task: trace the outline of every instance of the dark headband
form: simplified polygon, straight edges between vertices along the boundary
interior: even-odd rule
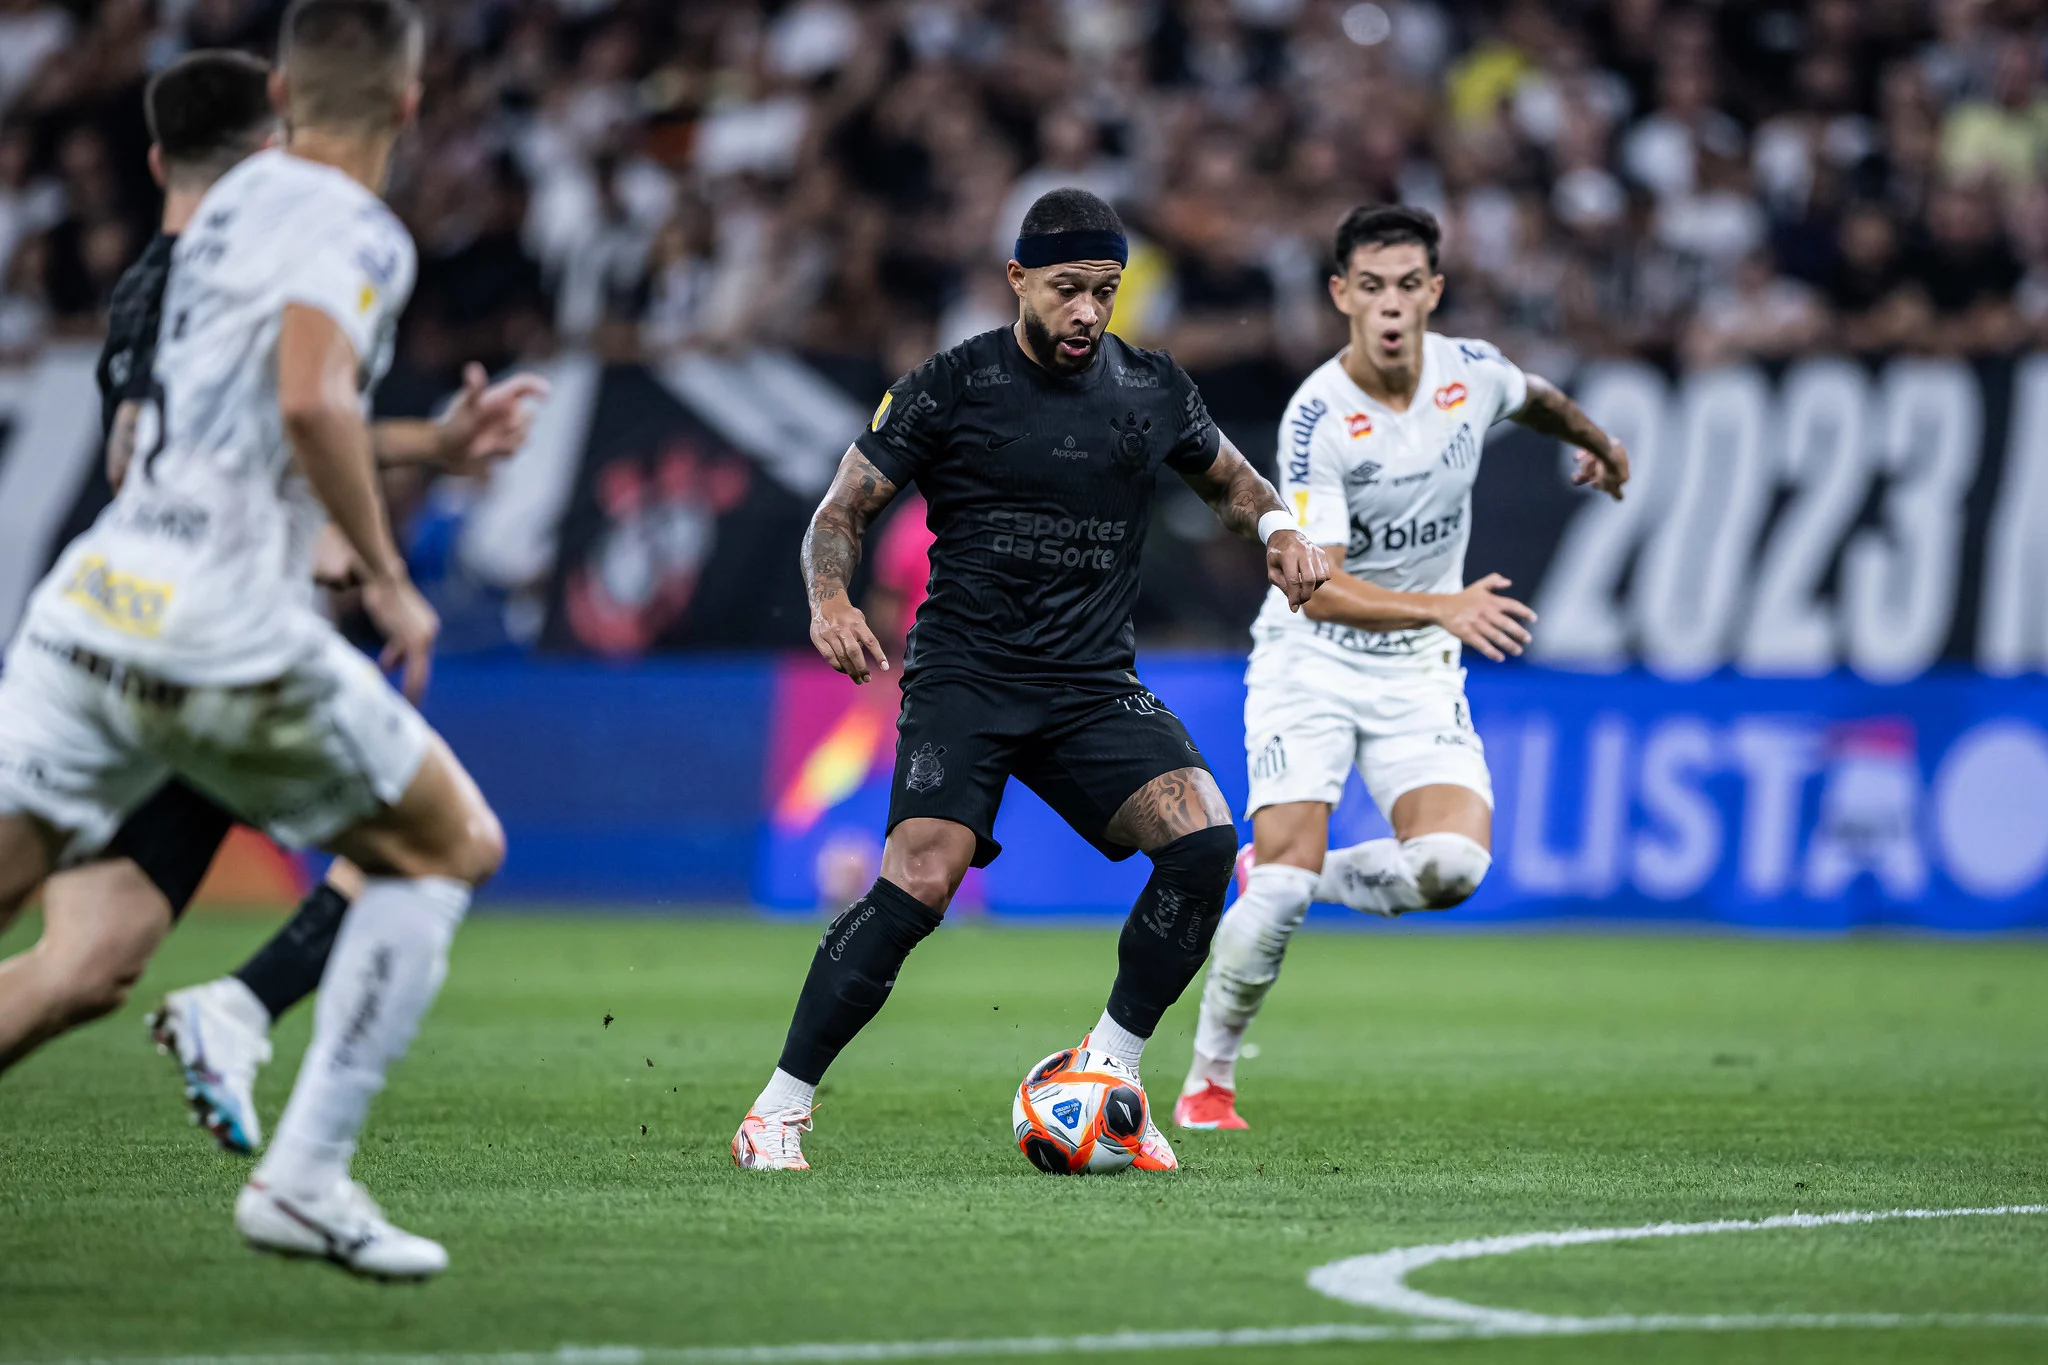
[[[1071,262],[1113,260],[1121,266],[1128,263],[1128,245],[1125,237],[1119,230],[1091,229],[1020,236],[1015,242],[1015,259],[1026,268],[1037,268]]]

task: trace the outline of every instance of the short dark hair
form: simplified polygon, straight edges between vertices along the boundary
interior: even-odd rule
[[[1020,237],[1079,231],[1107,231],[1124,233],[1123,223],[1113,207],[1099,196],[1079,187],[1062,187],[1047,192],[1034,201],[1024,216],[1019,232]]]
[[[318,126],[378,129],[390,128],[396,103],[415,74],[423,47],[423,26],[418,12],[408,0],[293,0],[283,19],[279,60],[287,76],[294,121]]]
[[[269,66],[258,58],[238,51],[202,50],[185,55],[153,75],[145,90],[145,118],[152,141],[159,147],[166,175],[174,179],[182,172],[217,176],[257,149],[278,121],[268,95]]]
[[[1348,274],[1354,250],[1361,246],[1418,245],[1424,247],[1432,275],[1439,270],[1440,225],[1432,214],[1419,208],[1395,204],[1361,205],[1348,213],[1338,228],[1335,239],[1334,272],[1340,276]]]

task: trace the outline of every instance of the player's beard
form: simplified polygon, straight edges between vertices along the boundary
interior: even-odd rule
[[[1061,353],[1059,343],[1063,338],[1056,338],[1040,316],[1028,304],[1020,311],[1027,344],[1033,357],[1043,368],[1056,373],[1078,373],[1092,364],[1100,347],[1100,336],[1090,336],[1091,345],[1085,357],[1077,361],[1068,358]]]

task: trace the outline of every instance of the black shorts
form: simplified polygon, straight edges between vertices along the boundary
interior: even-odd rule
[[[101,854],[102,859],[128,858],[167,896],[174,920],[184,913],[234,823],[233,817],[208,798],[175,780],[168,782],[130,815]]]
[[[888,829],[909,818],[937,818],[964,825],[978,836],[973,866],[987,866],[1002,852],[992,833],[1007,779],[1013,776],[1044,800],[1065,822],[1113,861],[1128,857],[1137,849],[1107,840],[1106,827],[1132,794],[1165,772],[1208,766],[1179,718],[1129,672],[1053,682],[1002,680],[956,674],[915,676],[904,682]]]

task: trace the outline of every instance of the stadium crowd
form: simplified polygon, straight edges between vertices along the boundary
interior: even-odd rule
[[[1142,240],[1120,307],[1120,331],[1174,349],[1223,415],[1273,415],[1290,384],[1332,348],[1338,319],[1319,303],[1326,235],[1345,206],[1391,197],[1431,207],[1448,225],[1448,330],[1493,336],[1531,367],[1566,375],[1580,356],[1629,352],[1687,364],[1815,349],[2008,351],[2048,333],[2048,103],[2041,80],[2048,9],[2040,0],[1520,0],[1512,5],[1433,0],[734,0],[424,0],[432,31],[424,118],[399,170],[393,198],[422,245],[423,275],[403,347],[407,371],[437,385],[468,355],[498,361],[578,342],[613,354],[776,344],[888,375],[1009,312],[999,268],[1023,205],[1048,185],[1079,182],[1115,199]],[[0,0],[0,352],[94,330],[111,285],[153,226],[139,91],[151,70],[192,46],[268,47],[278,0]]]

